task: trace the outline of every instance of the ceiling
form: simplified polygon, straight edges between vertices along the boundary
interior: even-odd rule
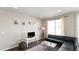
[[[48,18],[46,17],[52,17],[64,14],[65,13],[72,12],[79,11],[79,7],[17,7],[19,8],[15,7],[16,8],[12,7],[2,7],[4,8],[0,8],[1,9],[11,11],[23,13],[27,14],[27,15],[36,17],[41,18],[46,18],[44,17]]]

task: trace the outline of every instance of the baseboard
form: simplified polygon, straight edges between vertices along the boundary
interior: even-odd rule
[[[1,51],[5,51],[16,47],[19,45],[14,45],[16,46],[5,48],[6,49],[1,49]]]

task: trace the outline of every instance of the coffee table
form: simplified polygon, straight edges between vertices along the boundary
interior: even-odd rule
[[[50,42],[46,41],[42,41],[44,42],[40,42],[42,43],[38,45],[27,50],[28,51],[53,51],[53,49],[57,44]]]
[[[57,44],[55,43],[50,42],[46,41],[42,42],[41,44],[54,48]]]
[[[52,42],[46,41],[45,41],[40,44],[43,44],[44,48],[45,46],[47,50],[51,51],[55,48],[57,44]]]

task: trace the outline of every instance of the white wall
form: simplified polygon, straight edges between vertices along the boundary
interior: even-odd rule
[[[14,13],[16,12],[2,11],[0,9],[0,50],[4,50],[8,48],[15,47],[21,40],[26,38],[27,36],[27,32],[32,31],[34,31],[36,33],[36,37],[35,35],[36,39],[40,39],[40,37],[41,31],[40,33],[41,29],[40,31],[41,23],[41,21],[39,19],[28,16],[24,15],[26,14]],[[20,22],[19,23],[18,25],[14,24],[14,22],[16,19]],[[24,25],[22,25],[22,21],[25,21],[26,24]],[[29,25],[29,21],[31,21],[31,25]],[[35,24],[37,25],[34,25]]]

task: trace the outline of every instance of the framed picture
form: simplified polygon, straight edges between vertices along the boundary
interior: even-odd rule
[[[15,19],[14,24],[18,24],[18,20],[16,20]]]
[[[22,25],[25,25],[25,22],[22,22]]]
[[[29,21],[30,26],[31,24],[31,22]]]

